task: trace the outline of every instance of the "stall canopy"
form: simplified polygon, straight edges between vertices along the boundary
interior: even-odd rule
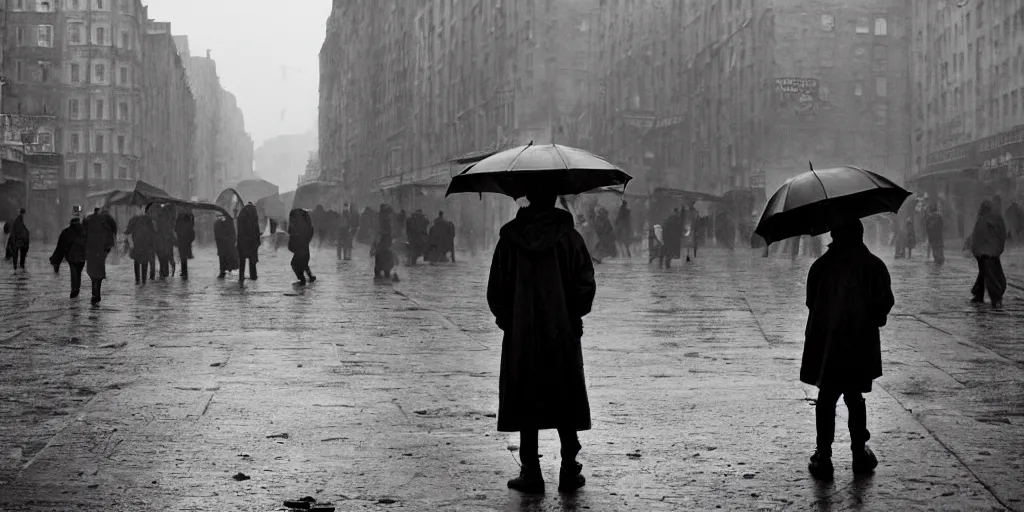
[[[279,187],[265,180],[259,179],[243,180],[233,187],[237,194],[247,202],[253,202],[254,204],[261,199],[278,195],[279,191]]]
[[[217,204],[210,203],[187,201],[174,198],[155,198],[145,205],[147,212],[152,204],[168,204],[191,210],[203,210],[216,212],[221,214],[230,219],[234,217],[225,209]]]
[[[300,186],[295,192],[291,207],[312,210],[318,205],[322,205],[326,209],[340,210],[344,201],[342,195],[343,192],[340,184],[325,182],[312,182]]]
[[[278,219],[286,219],[289,211],[279,195],[275,194],[275,195],[259,199],[255,202],[255,206],[262,216],[271,217]]]
[[[135,187],[130,190],[122,190],[118,189],[102,191],[89,194],[86,199],[99,199],[103,207],[118,206],[145,206],[158,200],[164,200],[173,199],[168,193],[161,189],[140,180],[136,182]]]

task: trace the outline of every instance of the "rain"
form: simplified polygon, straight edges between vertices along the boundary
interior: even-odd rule
[[[284,9],[265,0],[10,0],[2,7],[0,195],[0,511],[244,510],[663,511],[688,510],[1024,510],[1024,57],[1024,8],[1019,1],[481,0],[309,0]]]

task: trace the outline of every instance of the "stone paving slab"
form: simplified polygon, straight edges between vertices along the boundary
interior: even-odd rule
[[[261,255],[261,279],[240,288],[236,280],[214,280],[214,255],[200,250],[189,283],[174,280],[135,288],[127,266],[114,267],[103,308],[67,301],[65,279],[33,261],[28,275],[0,274],[0,292],[13,298],[0,306],[6,339],[0,336],[0,510],[276,510],[286,498],[310,495],[336,502],[341,510],[726,510],[1022,510],[1024,383],[1020,292],[1010,292],[1002,313],[967,304],[962,287],[974,279],[967,263],[935,269],[922,262],[890,262],[898,304],[883,334],[885,375],[868,397],[869,425],[882,465],[872,478],[850,475],[844,405],[837,408],[836,482],[820,485],[807,476],[806,461],[813,448],[813,389],[796,381],[806,310],[801,303],[808,260],[765,259],[742,252],[709,251],[695,261],[669,270],[614,260],[598,267],[599,290],[594,314],[587,318],[583,345],[595,428],[581,435],[588,486],[574,497],[556,493],[558,456],[556,435],[541,435],[542,464],[551,489],[545,496],[529,497],[507,490],[504,481],[516,471],[518,437],[494,431],[501,338],[485,306],[486,260],[399,270],[401,283],[371,284],[367,260],[338,265],[327,250],[314,255],[313,269],[322,279],[304,291],[291,288],[287,253]],[[230,478],[239,471],[252,478],[239,483]]]

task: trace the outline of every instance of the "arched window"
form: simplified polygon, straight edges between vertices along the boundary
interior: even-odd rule
[[[874,31],[876,36],[883,36],[887,35],[887,23],[885,18],[875,18],[875,29]]]

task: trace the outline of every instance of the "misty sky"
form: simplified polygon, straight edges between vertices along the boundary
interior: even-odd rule
[[[325,36],[326,21],[331,9],[331,0],[290,0],[286,2],[271,0],[142,0],[149,8],[149,17],[157,21],[170,21],[174,35],[188,35],[192,55],[205,55],[206,49],[211,49],[223,87],[236,95],[245,116],[246,128],[252,135],[257,149],[265,139],[281,134],[302,133],[316,126],[318,101],[319,51]]]

